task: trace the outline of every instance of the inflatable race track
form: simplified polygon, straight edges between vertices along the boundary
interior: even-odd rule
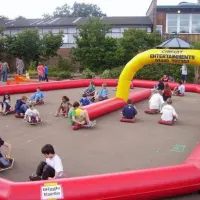
[[[76,200],[105,200],[109,199],[116,200],[149,200],[189,194],[200,190],[200,145],[198,145],[188,158],[182,164],[157,168],[116,173],[92,176],[73,178],[55,180],[51,181],[29,182],[25,182],[15,183],[4,179],[0,179],[0,200],[30,200],[53,199]],[[84,107],[88,112],[91,118],[96,118],[119,109],[123,107],[128,98],[133,99],[134,103],[147,99],[151,94],[150,88],[134,92],[129,95],[130,83],[136,72],[145,65],[153,63],[158,63],[191,64],[195,66],[200,66],[200,51],[194,50],[166,50],[153,49],[139,54],[126,65],[120,76],[116,93],[116,97]],[[87,87],[91,80],[74,80],[70,81],[66,81],[43,83],[38,83],[23,85],[9,85],[0,87],[0,94],[8,93],[12,94],[34,92],[37,87],[41,87],[42,91],[66,89],[70,88]],[[137,80],[133,80],[134,87],[153,88],[157,82],[153,81]],[[112,87],[116,87],[116,80],[106,79],[93,79],[95,86],[100,86],[104,83]],[[200,93],[200,86],[193,84],[185,84],[186,92],[191,92]],[[172,89],[179,85],[176,83],[168,83]]]

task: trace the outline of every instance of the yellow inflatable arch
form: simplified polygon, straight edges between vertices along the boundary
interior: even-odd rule
[[[123,99],[127,101],[129,93],[131,81],[139,69],[146,65],[154,63],[162,63],[181,64],[179,65],[186,64],[190,64],[196,66],[200,66],[200,50],[196,50],[186,49],[188,50],[182,49],[152,49],[141,53],[136,56],[130,61],[126,65],[121,74],[119,78],[117,90],[116,95],[116,97]]]

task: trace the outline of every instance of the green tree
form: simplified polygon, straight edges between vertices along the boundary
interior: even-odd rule
[[[15,20],[20,19],[26,19],[26,18],[22,16],[19,16],[15,18]]]
[[[4,27],[0,26],[0,57],[1,59],[3,52],[4,54],[5,48],[5,41],[4,34],[3,30],[4,32]]]
[[[153,48],[157,45],[161,43],[161,37],[156,32],[154,33],[147,33],[147,31],[146,30],[128,29],[129,30],[125,30],[125,31],[122,38],[120,40],[120,45],[124,54],[124,58],[126,62],[127,62],[140,52]]]
[[[49,58],[57,55],[57,50],[59,49],[62,44],[62,33],[61,31],[58,35],[54,35],[51,33],[46,34],[42,39],[39,35],[38,29],[33,29],[29,30],[25,30],[13,36],[6,36],[5,42],[6,50],[5,48],[6,53],[7,53],[14,56],[19,56],[23,58],[29,65],[31,61],[37,61],[40,59]]]
[[[79,3],[75,2],[72,7],[71,9],[72,11],[71,16],[74,17],[99,17],[106,16],[97,5],[93,4]]]
[[[111,68],[116,65],[117,61],[114,58],[116,54],[118,47],[118,40],[114,38],[106,37],[106,36],[109,32],[111,27],[109,25],[103,24],[101,20],[95,19],[89,19],[88,23],[79,26],[78,29],[79,34],[74,36],[76,40],[77,47],[72,49],[71,53],[73,61],[78,61],[84,69],[87,68],[91,70],[97,71],[101,71],[107,68]]]
[[[40,44],[39,53],[40,57],[46,58],[47,59],[51,57],[57,56],[57,51],[63,44],[63,32],[59,32],[59,34],[55,35],[54,36],[52,32],[48,32],[50,33],[44,35],[44,37],[40,40]]]
[[[69,4],[64,4],[63,6],[59,7],[56,8],[52,15],[48,14],[44,14],[43,16],[44,18],[61,17],[97,17],[106,16],[97,5],[93,4],[79,3],[75,2],[72,6],[67,5]]]
[[[0,16],[0,20],[8,20],[8,17],[1,15]]]

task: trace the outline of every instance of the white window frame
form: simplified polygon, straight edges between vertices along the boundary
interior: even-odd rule
[[[177,34],[200,34],[200,33],[192,33],[192,14],[186,14],[189,15],[189,33],[180,33],[180,15],[182,14],[177,14]],[[169,34],[170,34],[168,31],[168,16],[172,14],[176,14],[174,13],[170,13],[166,14],[166,33]]]

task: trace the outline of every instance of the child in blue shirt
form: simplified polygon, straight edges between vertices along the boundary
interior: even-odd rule
[[[181,80],[179,83],[179,87],[175,87],[174,90],[174,95],[184,95],[185,93],[185,87],[182,82]]]
[[[47,64],[45,64],[44,69],[44,79],[47,83],[48,81],[48,68]]]
[[[129,119],[134,119],[137,114],[137,112],[136,108],[133,104],[132,100],[130,99],[128,99],[127,104],[122,110],[122,114],[124,118]]]
[[[26,96],[22,96],[22,98],[17,100],[15,106],[15,113],[18,115],[23,116],[28,108],[27,101],[27,97]]]
[[[83,94],[81,100],[80,98],[80,102],[81,106],[86,106],[90,104],[90,100],[88,99],[86,94]]]
[[[92,102],[97,101],[101,101],[107,99],[108,97],[109,92],[108,91],[107,86],[104,82],[104,84],[102,84],[102,89],[98,92],[97,92],[93,98],[91,100]]]
[[[38,87],[35,93],[34,93],[30,99],[31,102],[35,102],[36,103],[42,102],[44,98],[44,93],[42,92],[41,91],[39,87]]]

